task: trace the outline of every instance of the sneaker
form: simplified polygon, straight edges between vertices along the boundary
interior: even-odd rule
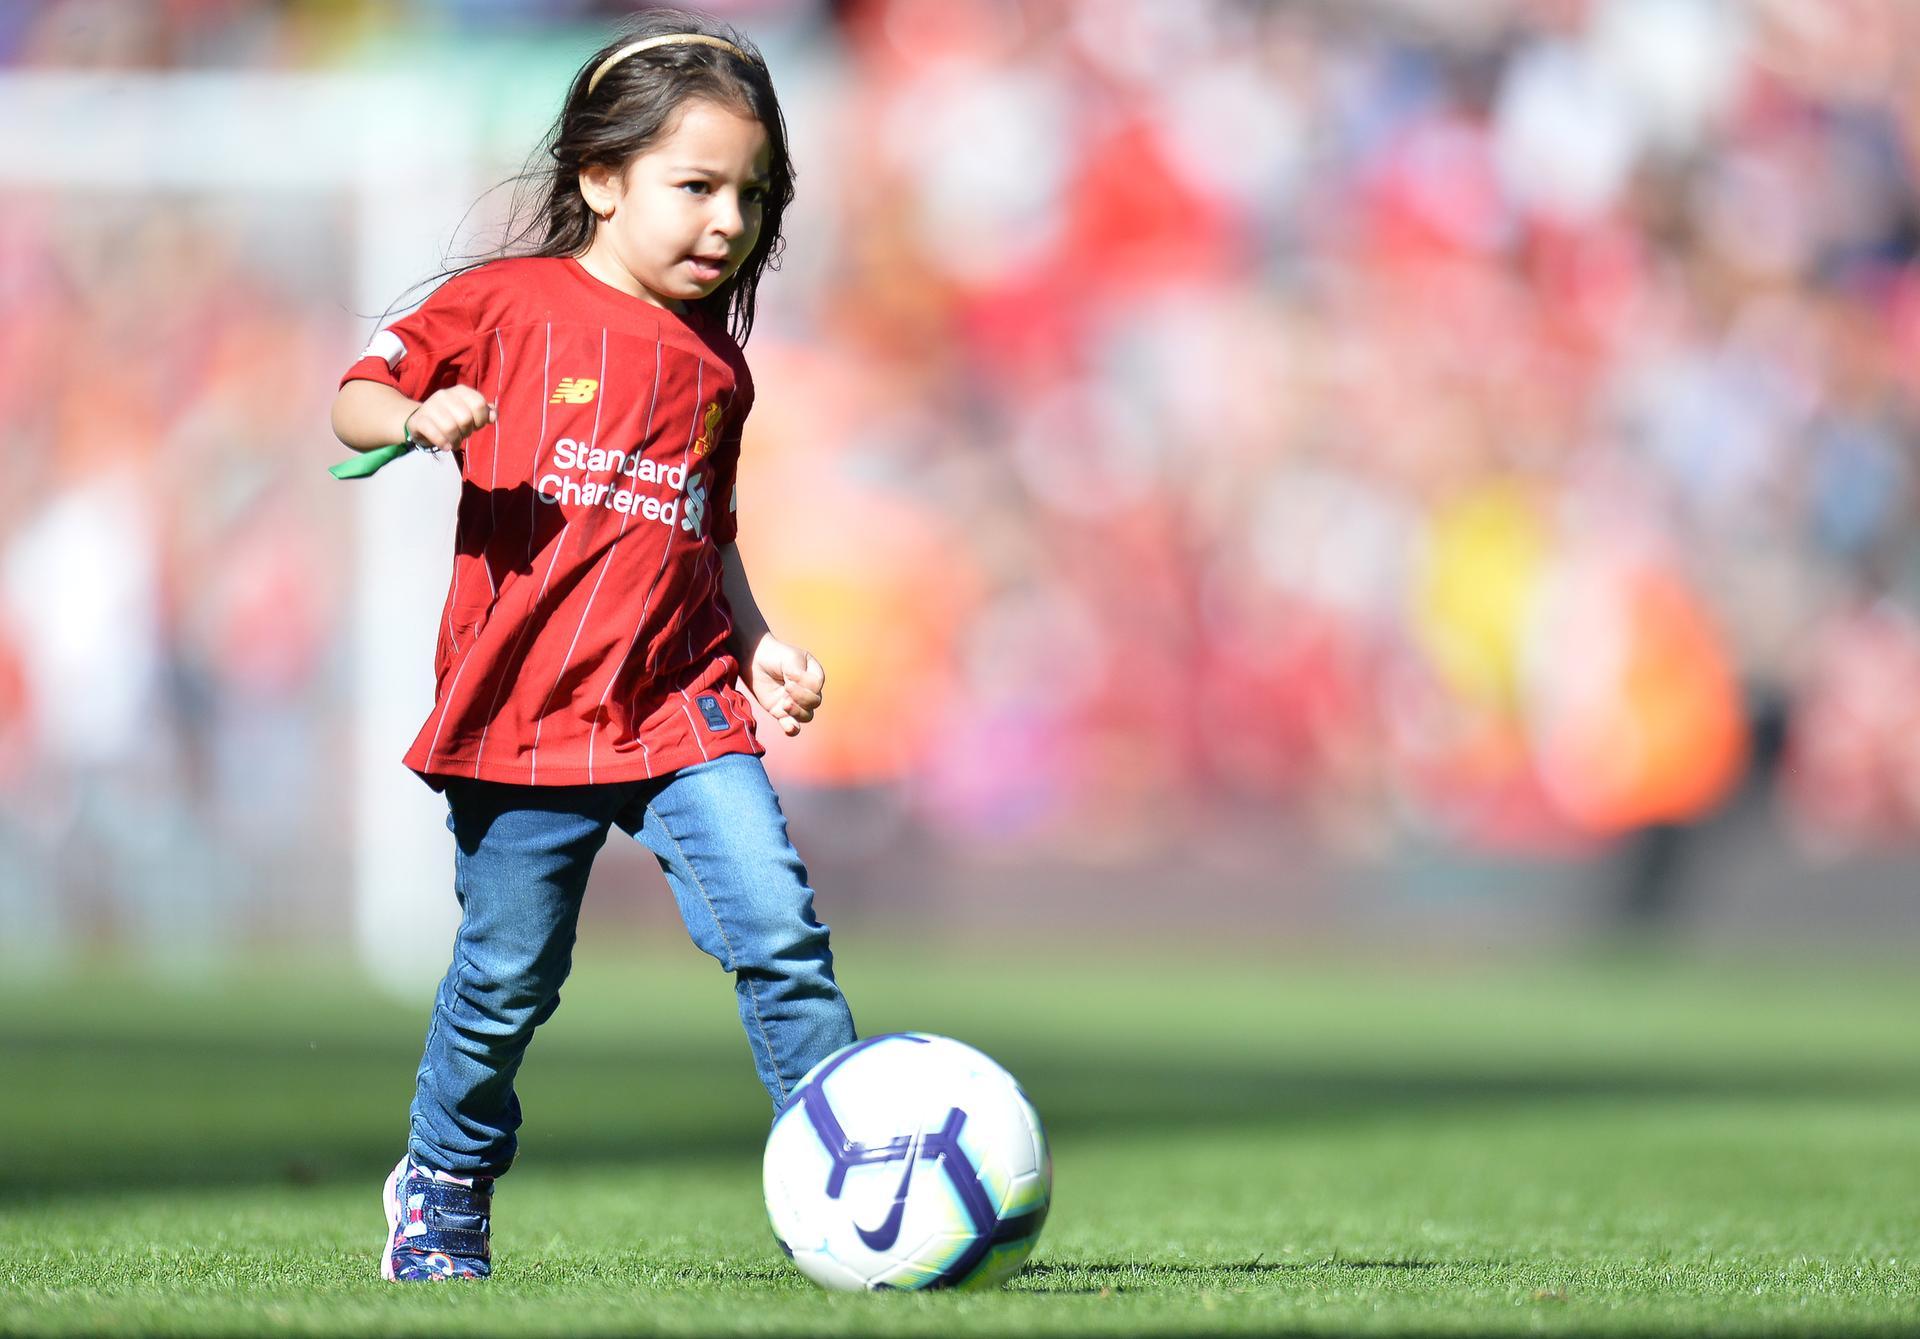
[[[483,1279],[490,1275],[490,1207],[493,1178],[464,1177],[427,1168],[412,1161],[404,1155],[386,1181],[383,1198],[389,1233],[381,1257],[381,1278],[390,1281],[417,1282],[464,1278]]]

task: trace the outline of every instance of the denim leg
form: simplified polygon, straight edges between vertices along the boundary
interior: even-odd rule
[[[455,890],[463,910],[452,963],[439,988],[410,1113],[410,1152],[426,1166],[461,1174],[501,1174],[514,1158],[522,1112],[512,1083],[534,1031],[558,1006],[560,986],[569,971],[581,901],[592,861],[604,841],[622,793],[581,787],[529,787],[480,782],[458,782],[448,785],[449,827],[456,837]]]
[[[653,851],[667,878],[693,941],[735,975],[738,1007],[759,1076],[777,1108],[797,1082],[816,1062],[856,1039],[851,1014],[833,975],[828,928],[816,920],[806,870],[788,837],[786,819],[758,757],[734,753],[684,769],[643,792],[616,821]]]

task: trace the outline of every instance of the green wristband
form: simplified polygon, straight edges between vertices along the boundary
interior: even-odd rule
[[[365,452],[331,466],[328,472],[337,479],[347,480],[367,477],[415,448],[409,442],[380,447]]]
[[[418,443],[411,437],[410,420],[422,407],[417,405],[403,420],[403,442],[370,450],[330,467],[329,473],[337,479],[345,480],[368,477],[389,463],[417,447]]]

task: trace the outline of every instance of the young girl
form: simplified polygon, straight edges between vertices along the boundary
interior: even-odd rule
[[[447,798],[462,922],[428,1031],[411,1111],[409,1147],[386,1183],[382,1276],[402,1281],[487,1277],[492,1182],[512,1164],[520,1113],[512,1082],[533,1032],[557,1007],[591,861],[615,825],[655,853],[695,943],[735,974],[739,1010],[759,1076],[777,1106],[808,1068],[855,1037],[807,879],[762,766],[750,708],[737,678],[789,736],[821,705],[825,674],[812,656],[769,632],[735,547],[735,468],[754,389],[740,351],[793,188],[783,120],[762,58],[737,32],[692,14],[653,10],[581,67],[551,137],[543,240],[533,252],[458,272],[413,313],[382,330],[344,376],[332,418],[339,439],[361,451],[400,441],[452,453],[462,473],[454,568],[437,644],[435,705],[404,761]]]

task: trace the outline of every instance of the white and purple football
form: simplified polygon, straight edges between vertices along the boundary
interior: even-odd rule
[[[840,1290],[995,1288],[1017,1273],[1034,1247],[1050,1204],[1052,1172],[1046,1136],[1036,1111],[1012,1076],[982,1052],[947,1037],[899,1032],[860,1040],[823,1059],[794,1089],[771,1129],[763,1162],[766,1204],[777,1240],[803,1274],[826,1288]]]

